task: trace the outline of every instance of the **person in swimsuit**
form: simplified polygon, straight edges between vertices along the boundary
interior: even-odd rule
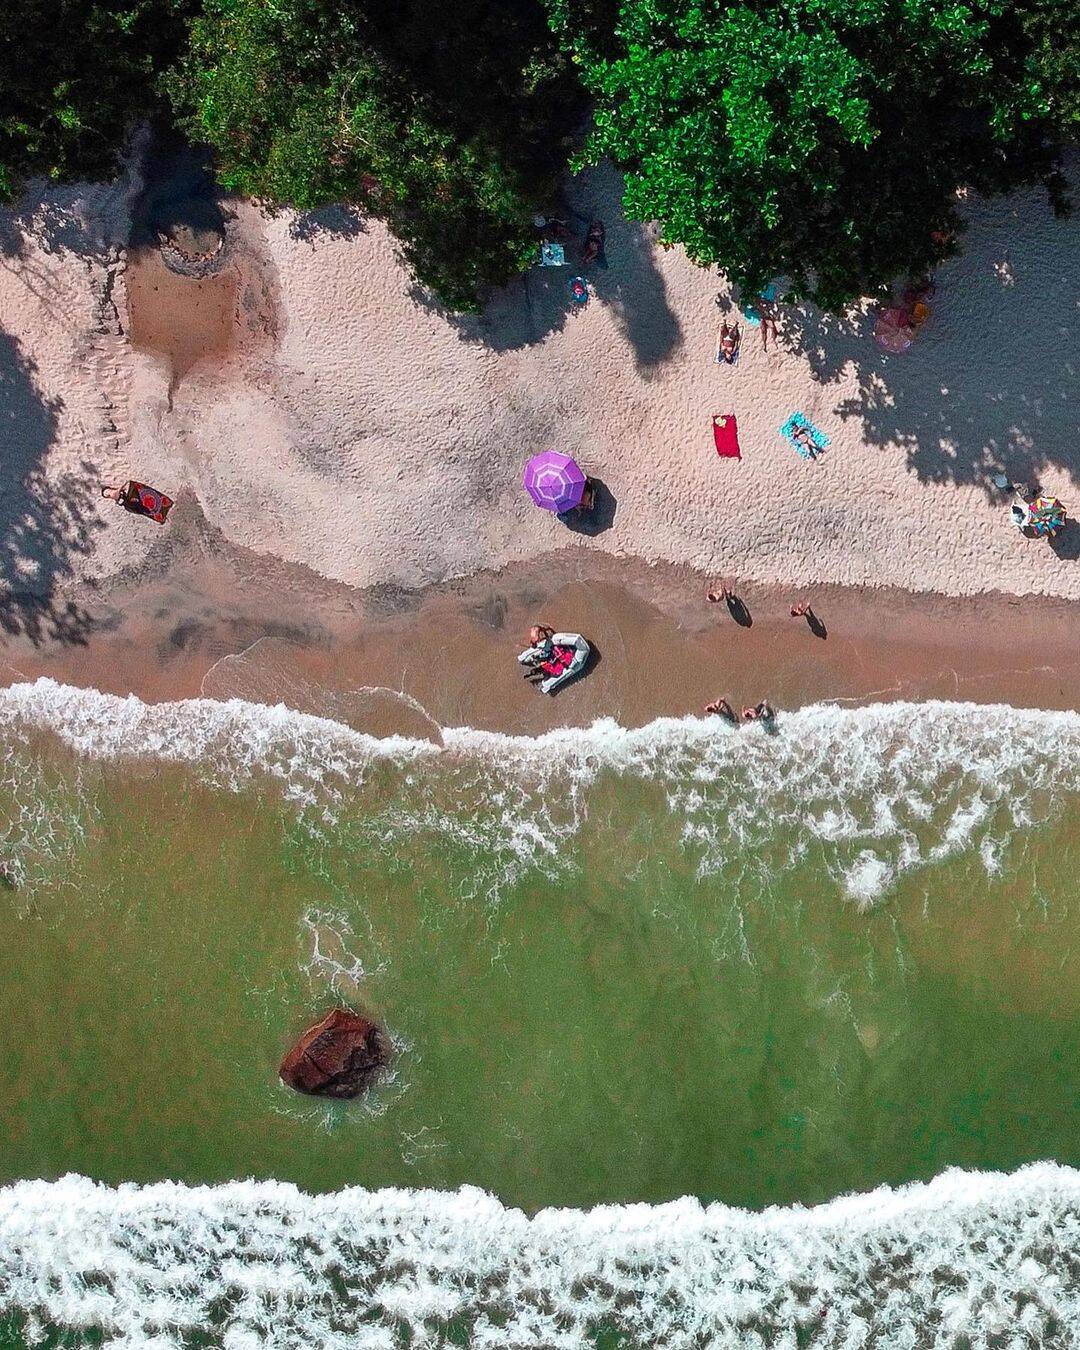
[[[586,265],[598,261],[602,262],[606,231],[601,220],[593,220],[588,229],[582,249],[581,256],[582,263]]]
[[[760,328],[764,350],[768,351],[768,343],[770,332],[775,346],[777,339],[777,329],[776,320],[777,312],[775,302],[761,296],[756,304],[760,318]]]
[[[718,359],[730,365],[734,365],[738,355],[741,336],[739,328],[736,324],[729,324],[725,318],[721,324],[718,334],[717,353]]]
[[[737,723],[737,717],[727,699],[719,699],[706,705],[704,710],[705,714],[720,716],[733,724]]]
[[[157,490],[134,480],[128,480],[123,486],[103,484],[100,489],[101,497],[116,503],[131,513],[149,518],[160,524],[164,524],[173,504],[173,500]]]
[[[795,444],[804,448],[811,459],[816,459],[820,451],[813,438],[811,431],[805,426],[796,426],[791,433],[791,439]]]
[[[745,721],[759,721],[767,725],[775,721],[775,711],[767,701],[763,700],[755,707],[743,707],[742,714]]]

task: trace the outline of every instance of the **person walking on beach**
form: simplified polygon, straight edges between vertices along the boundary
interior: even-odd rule
[[[719,716],[736,725],[738,720],[734,711],[726,699],[721,698],[706,705],[704,709],[705,714]]]
[[[775,711],[766,700],[762,700],[758,705],[751,707],[743,707],[742,716],[745,721],[759,721],[764,725],[769,726],[773,724],[776,716]]]

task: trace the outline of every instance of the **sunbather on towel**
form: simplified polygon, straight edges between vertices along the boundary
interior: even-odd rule
[[[820,454],[820,448],[816,443],[810,429],[804,425],[796,425],[791,431],[790,438],[797,446],[805,450],[809,458],[814,459]]]
[[[737,359],[741,337],[740,330],[736,324],[729,324],[725,318],[722,322],[718,331],[716,360],[733,366]]]

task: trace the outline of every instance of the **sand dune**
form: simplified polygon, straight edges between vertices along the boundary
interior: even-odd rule
[[[263,216],[247,203],[228,203],[227,245],[219,271],[201,280],[173,276],[153,247],[124,247],[138,183],[40,194],[0,218],[0,418],[5,444],[0,483],[0,577],[22,621],[62,625],[66,585],[168,566],[172,524],[202,516],[229,541],[358,587],[381,583],[414,586],[543,554],[555,547],[601,549],[765,582],[885,585],[959,595],[993,590],[1080,598],[1080,526],[1051,545],[1020,537],[989,474],[996,468],[1038,481],[1080,512],[1080,451],[1076,443],[1080,220],[1055,221],[1039,192],[971,206],[962,255],[941,269],[932,316],[909,353],[889,356],[874,344],[865,314],[843,323],[812,311],[786,313],[779,350],[766,352],[748,327],[735,370],[712,360],[723,280],[652,244],[646,231],[621,220],[616,175],[600,170],[577,181],[573,206],[608,223],[607,269],[590,269],[591,300],[580,311],[569,302],[568,271],[536,270],[492,301],[482,318],[456,321],[417,296],[383,226],[336,209],[313,217]],[[592,537],[574,534],[529,503],[519,484],[524,459],[549,445],[574,453],[615,499],[610,527]],[[98,502],[97,481],[133,473],[180,497],[166,531]],[[777,432],[792,411],[804,411],[832,440],[820,462],[804,463]],[[737,413],[744,459],[718,460],[711,443],[711,415]]]

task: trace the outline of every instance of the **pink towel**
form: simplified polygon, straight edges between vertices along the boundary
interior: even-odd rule
[[[737,423],[735,415],[713,416],[713,434],[717,454],[722,457],[742,458],[739,444]]]

